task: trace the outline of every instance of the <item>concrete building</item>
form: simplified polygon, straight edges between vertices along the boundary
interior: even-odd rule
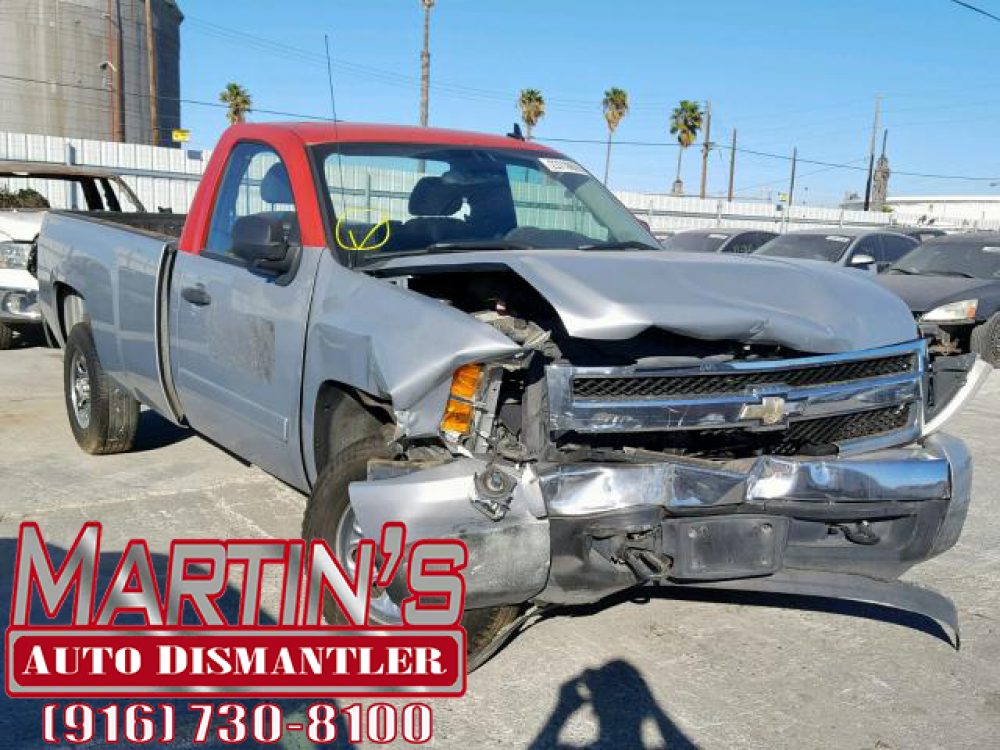
[[[913,224],[927,224],[944,228],[965,229],[1000,229],[1000,195],[933,195],[931,196],[890,196],[885,199],[885,206],[904,223]],[[853,199],[842,204],[845,209],[858,209],[863,205],[863,200]]]
[[[181,11],[174,0],[4,0],[0,5],[0,131],[147,144],[171,145],[171,131],[180,126],[180,81],[179,68]],[[152,97],[147,37],[147,1],[151,15],[156,97]]]

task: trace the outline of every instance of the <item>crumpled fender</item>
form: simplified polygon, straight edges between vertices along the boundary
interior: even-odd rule
[[[506,357],[521,351],[519,346],[489,326],[448,305],[384,281],[341,267],[329,252],[324,252],[318,269],[308,329],[303,379],[303,446],[313,446],[313,408],[323,382],[335,381],[391,402],[399,428],[411,436],[436,435],[454,370],[463,364]],[[316,476],[311,451],[305,450],[310,476]]]

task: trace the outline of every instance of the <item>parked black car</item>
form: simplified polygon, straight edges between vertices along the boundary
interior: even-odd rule
[[[922,334],[931,341],[932,350],[945,354],[976,353],[994,366],[1000,366],[1000,231],[945,236],[927,241],[890,267],[878,280],[883,284],[905,300],[918,321]]]
[[[918,240],[892,231],[857,228],[839,228],[834,230],[822,229],[797,231],[778,236],[759,248],[754,254],[773,257],[783,257],[825,261],[840,265],[881,272],[918,245]]]
[[[734,228],[688,229],[660,242],[665,249],[688,252],[714,252],[738,254],[749,254],[773,238],[777,237],[776,233],[764,230]]]

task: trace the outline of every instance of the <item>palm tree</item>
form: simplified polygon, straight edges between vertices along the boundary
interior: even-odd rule
[[[702,127],[704,116],[698,103],[690,100],[681,100],[678,105],[672,112],[670,120],[670,133],[676,136],[679,144],[676,178],[672,189],[673,195],[683,195],[683,184],[681,178],[681,167],[684,150],[694,142]]]
[[[421,0],[424,11],[423,38],[423,47],[421,55],[421,89],[420,112],[420,124],[424,127],[428,126],[429,103],[430,57],[430,13],[435,4],[435,0]]]
[[[605,91],[602,103],[602,107],[608,130],[608,134],[604,180],[607,185],[609,173],[612,137],[620,122],[629,112],[628,92],[619,88],[611,88]]]
[[[522,89],[519,96],[518,103],[521,113],[521,118],[525,125],[527,139],[531,139],[533,129],[545,115],[545,103],[544,98],[540,91],[536,89]]]
[[[220,95],[219,100],[228,106],[227,118],[231,126],[232,125],[245,122],[247,114],[252,110],[252,98],[249,92],[242,86],[234,82],[230,82]]]

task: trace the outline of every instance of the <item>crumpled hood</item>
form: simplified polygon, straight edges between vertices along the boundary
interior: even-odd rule
[[[44,210],[30,211],[22,211],[0,210],[0,241],[16,241],[30,242],[38,235],[46,213]]]
[[[810,353],[835,353],[880,347],[916,339],[916,325],[904,302],[863,273],[829,264],[798,260],[650,251],[511,250],[403,257],[387,261],[380,269],[446,270],[469,265],[475,268],[505,266],[525,280],[552,304],[570,336],[592,339],[615,340],[631,338],[651,326],[705,340],[737,340],[750,343],[779,345]]]

